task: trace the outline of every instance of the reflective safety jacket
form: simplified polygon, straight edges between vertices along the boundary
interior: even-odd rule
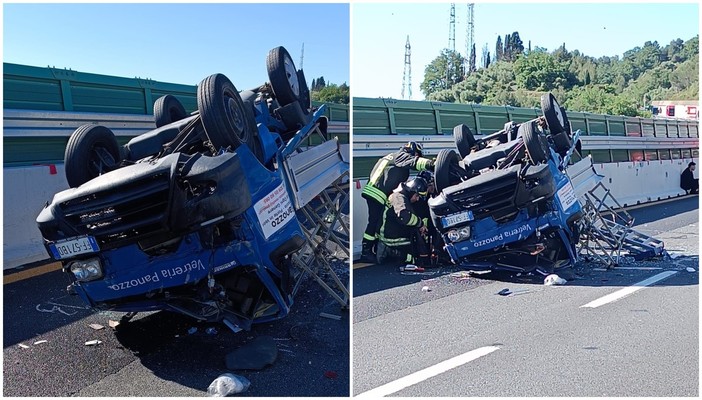
[[[368,199],[372,199],[382,204],[386,204],[388,200],[388,196],[401,182],[405,182],[409,177],[411,169],[418,171],[429,170],[433,170],[434,165],[434,161],[430,159],[411,155],[402,149],[398,150],[400,151],[386,155],[377,162],[371,172],[368,183],[364,187],[362,191],[362,197]]]
[[[413,205],[410,200],[411,194],[401,190],[392,192],[388,199],[388,204],[383,215],[383,220],[379,235],[381,241],[388,246],[396,246],[411,245],[412,230],[424,226],[422,219],[417,215],[413,209]]]

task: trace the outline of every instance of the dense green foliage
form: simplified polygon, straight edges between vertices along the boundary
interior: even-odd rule
[[[349,104],[350,94],[350,87],[345,83],[338,85],[331,83],[327,84],[324,79],[324,77],[320,77],[312,80],[312,84],[310,85],[311,97],[312,100],[326,103]]]
[[[445,49],[426,69],[421,88],[428,100],[464,103],[480,103],[488,105],[510,105],[520,107],[537,107],[541,94],[551,91],[568,110],[631,116],[651,116],[646,108],[652,100],[695,100],[699,98],[699,35],[686,41],[677,38],[665,46],[649,41],[624,53],[622,57],[616,56],[595,58],[581,54],[578,50],[568,51],[565,44],[551,52],[539,47],[525,49],[518,33],[505,35],[504,43],[499,36],[495,48],[495,58],[490,61],[487,48],[483,48],[483,61],[478,71],[470,71],[464,76],[451,75],[445,68],[449,64],[463,59],[460,54]]]

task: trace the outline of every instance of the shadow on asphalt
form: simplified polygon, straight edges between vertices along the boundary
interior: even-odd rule
[[[635,218],[635,226],[653,222],[661,219],[668,218],[682,213],[700,209],[699,208],[699,196],[691,196],[687,195],[677,200],[662,204],[648,206],[631,210],[628,211],[631,216]],[[654,206],[656,212],[649,212]]]

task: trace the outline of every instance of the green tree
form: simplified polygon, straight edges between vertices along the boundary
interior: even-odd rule
[[[474,72],[477,70],[476,63],[476,48],[474,43],[473,43],[469,59],[469,67],[468,72],[469,74]]]
[[[502,61],[503,59],[503,54],[504,50],[503,43],[501,37],[502,36],[498,36],[496,43],[495,54],[495,60],[493,61]]]
[[[340,85],[332,84],[328,84],[318,90],[310,92],[312,100],[326,103],[349,104],[350,92],[349,86],[345,83]]]
[[[427,98],[430,94],[441,90],[449,88],[463,80],[463,76],[462,69],[465,62],[464,58],[457,52],[445,48],[437,58],[436,58],[425,68],[424,79],[419,87]]]

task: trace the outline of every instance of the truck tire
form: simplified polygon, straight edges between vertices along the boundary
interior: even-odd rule
[[[302,107],[303,111],[306,115],[310,113],[311,107],[311,98],[310,91],[307,85],[305,76],[303,70],[297,70],[298,81],[300,86],[300,92],[299,101]]]
[[[544,136],[538,132],[536,122],[534,121],[530,121],[521,124],[519,128],[526,148],[526,153],[533,166],[548,160],[549,150],[548,142]]]
[[[453,134],[456,145],[458,152],[462,158],[464,158],[471,153],[472,147],[475,145],[476,141],[472,132],[468,126],[464,124],[456,125],[453,130]]]
[[[548,93],[541,96],[541,108],[546,121],[549,131],[553,136],[565,130],[566,122],[566,117],[563,109],[552,94]]]
[[[66,176],[69,187],[74,188],[102,174],[114,169],[121,160],[121,151],[114,134],[108,127],[92,124],[86,124],[77,128],[69,138],[65,151],[64,160]]]
[[[187,117],[187,114],[181,102],[175,97],[171,95],[166,95],[157,99],[154,104],[154,119],[157,128],[167,125]]]
[[[299,100],[301,97],[301,86],[295,66],[287,50],[284,47],[280,46],[269,51],[266,62],[268,75],[273,91],[281,106],[284,106]]]
[[[224,74],[213,74],[201,81],[197,89],[197,103],[203,127],[208,138],[216,150],[229,147],[234,151],[240,144],[245,143],[251,146],[251,141],[255,139],[256,122],[251,113],[247,112],[244,104],[237,90],[230,80]]]
[[[439,193],[444,189],[455,183],[455,180],[452,181],[453,170],[459,168],[459,156],[454,150],[446,149],[442,149],[437,155],[435,167],[435,180],[436,192]]]

